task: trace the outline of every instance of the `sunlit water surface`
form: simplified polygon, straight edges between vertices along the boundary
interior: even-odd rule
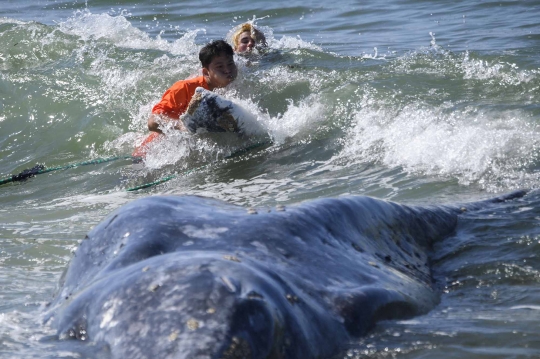
[[[540,238],[539,221],[540,145],[540,1],[472,2],[400,1],[331,3],[311,1],[185,1],[181,2],[4,0],[0,9],[0,177],[5,178],[41,163],[48,168],[115,156],[129,156],[135,144],[144,139],[147,115],[167,87],[177,80],[198,74],[198,50],[209,40],[224,37],[233,26],[253,18],[269,39],[269,53],[250,59],[238,57],[239,79],[221,94],[247,108],[268,131],[267,137],[244,139],[222,135],[190,136],[174,133],[153,148],[142,166],[125,159],[50,172],[21,183],[0,185],[0,357],[5,358],[80,358],[81,344],[74,342],[56,342],[41,316],[80,239],[108,213],[133,199],[159,194],[184,194],[208,196],[248,207],[292,205],[314,198],[361,194],[408,204],[438,204],[474,201],[518,189],[532,189],[525,199],[488,210],[463,214],[455,235],[435,245],[431,254],[435,281],[442,298],[439,305],[427,315],[406,321],[381,323],[369,335],[354,343],[337,358],[531,358],[540,356]],[[126,192],[130,188],[173,175],[171,180],[144,190]],[[230,158],[229,154],[271,138],[273,143]]]

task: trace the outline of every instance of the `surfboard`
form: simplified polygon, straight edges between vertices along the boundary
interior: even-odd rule
[[[251,132],[254,126],[259,127],[255,116],[250,113],[239,105],[215,93],[200,87],[195,90],[195,92],[186,111],[180,118],[186,128],[192,133],[217,132],[233,132],[238,133]]]

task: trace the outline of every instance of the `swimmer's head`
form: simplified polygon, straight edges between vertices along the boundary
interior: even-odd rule
[[[254,47],[258,45],[263,46],[267,46],[265,37],[263,33],[250,23],[249,22],[241,25],[235,30],[232,36],[232,43],[235,53],[242,53],[251,52]]]

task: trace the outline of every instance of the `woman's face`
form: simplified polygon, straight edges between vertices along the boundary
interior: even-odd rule
[[[246,32],[241,33],[238,40],[238,44],[236,50],[236,52],[240,53],[247,52],[251,52],[256,43],[255,39],[252,37],[250,32],[248,31],[244,31]]]

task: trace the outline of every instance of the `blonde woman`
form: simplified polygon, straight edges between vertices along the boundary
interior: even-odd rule
[[[255,46],[267,47],[266,39],[263,33],[259,30],[255,28],[255,26],[248,22],[238,26],[235,30],[234,28],[231,40],[233,48],[236,53],[250,53]]]

